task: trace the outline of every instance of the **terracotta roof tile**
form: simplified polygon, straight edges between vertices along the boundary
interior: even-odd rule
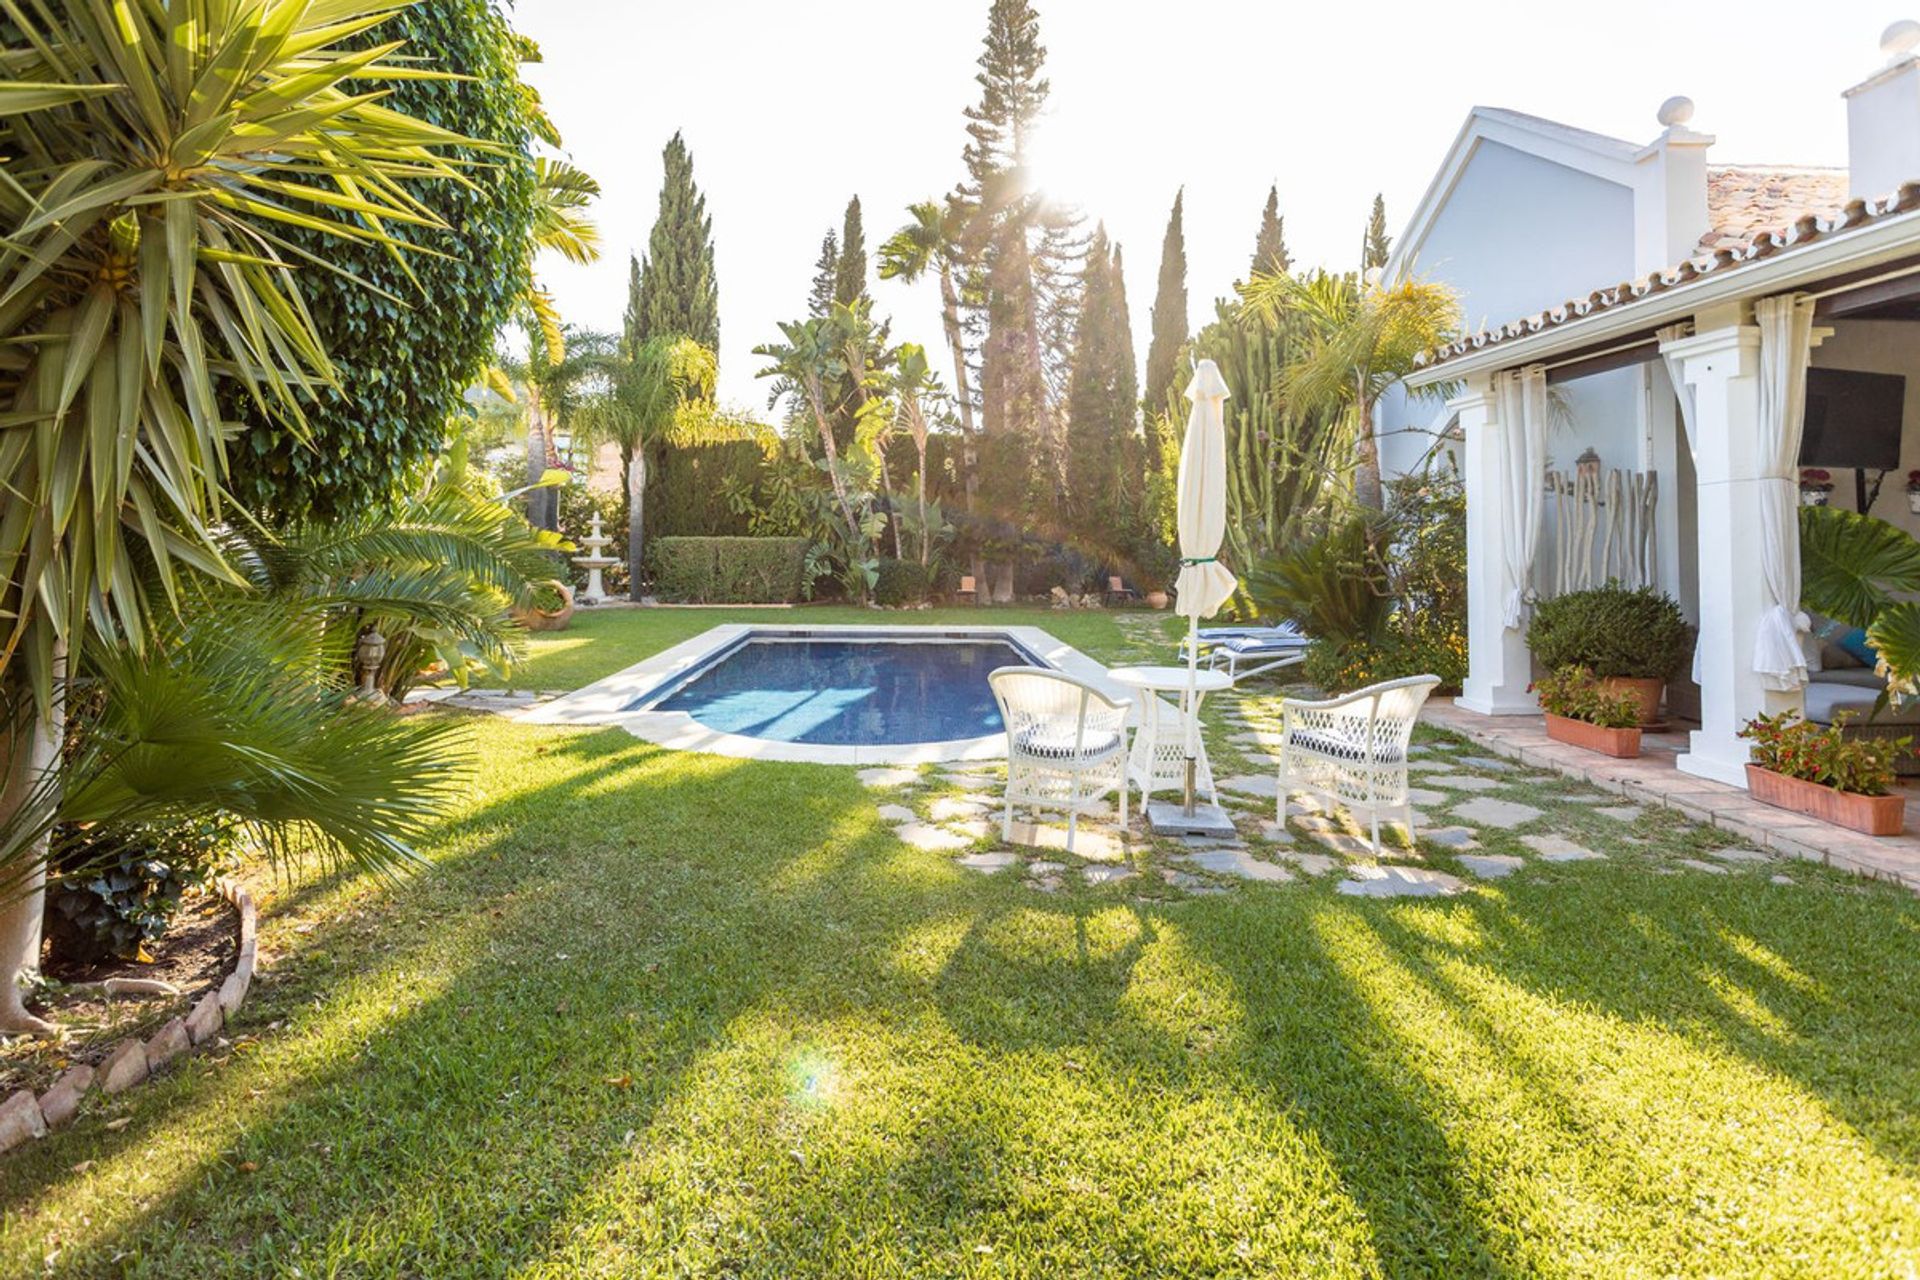
[[[1807,214],[1828,215],[1848,202],[1848,171],[1838,168],[1731,165],[1709,167],[1706,183],[1710,229],[1699,241],[1699,252],[1708,255],[1721,248],[1736,249],[1744,247],[1762,233],[1783,230]]]

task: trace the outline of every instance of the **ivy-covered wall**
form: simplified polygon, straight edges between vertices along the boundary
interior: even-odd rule
[[[385,298],[316,265],[301,268],[300,286],[336,364],[342,389],[324,392],[306,414],[311,439],[302,444],[284,424],[267,422],[243,392],[228,396],[227,411],[247,424],[232,452],[232,485],[242,503],[275,519],[329,515],[383,502],[410,471],[442,441],[447,410],[488,358],[496,331],[526,289],[534,186],[529,144],[535,103],[519,80],[519,61],[525,50],[492,0],[420,0],[366,34],[367,43],[406,40],[405,54],[473,79],[395,81],[390,106],[460,134],[506,145],[506,156],[467,150],[470,185],[443,181],[416,185],[414,191],[449,229],[385,228],[446,256],[405,255],[412,281],[383,247],[308,235],[295,243],[394,296]]]

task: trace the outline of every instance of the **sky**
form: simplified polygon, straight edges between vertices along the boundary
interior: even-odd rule
[[[1920,0],[1745,0],[1733,6],[1667,0],[1482,0],[1469,6],[1405,0],[1300,4],[1276,0],[1036,0],[1053,93],[1037,145],[1036,180],[1122,243],[1137,352],[1143,362],[1162,237],[1175,191],[1185,187],[1190,327],[1198,328],[1248,268],[1266,189],[1277,181],[1289,248],[1298,264],[1352,268],[1372,196],[1383,192],[1395,233],[1411,213],[1473,105],[1514,108],[1644,144],[1658,135],[1657,106],[1676,93],[1696,101],[1692,128],[1718,136],[1712,161],[1845,164],[1845,90],[1883,65],[1878,35],[1894,19],[1920,15]],[[628,251],[642,252],[657,209],[662,146],[682,130],[713,219],[721,313],[721,399],[759,412],[767,400],[751,347],[778,337],[777,322],[801,316],[822,237],[854,194],[861,196],[870,251],[905,219],[905,207],[955,186],[989,0],[516,0],[511,19],[543,47],[544,63],[528,69],[573,157],[601,182],[602,261],[583,267],[543,258],[538,272],[570,324],[617,330],[625,302]],[[877,315],[892,315],[895,336],[942,350],[936,285],[873,281]]]

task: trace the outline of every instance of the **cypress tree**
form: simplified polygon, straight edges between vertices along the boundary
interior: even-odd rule
[[[1165,414],[1177,380],[1179,351],[1188,338],[1188,303],[1184,241],[1183,190],[1176,195],[1164,240],[1156,294],[1151,313],[1151,335],[1146,368],[1144,412],[1149,428],[1148,466],[1158,468],[1160,451],[1152,445],[1156,422]]]
[[[1250,272],[1260,275],[1281,275],[1291,271],[1292,261],[1284,241],[1284,220],[1278,212],[1277,185],[1270,188],[1257,238]]]
[[[809,294],[808,312],[811,317],[824,318],[829,314],[834,300],[840,253],[837,233],[830,227],[824,236]]]
[[[834,275],[833,299],[842,305],[851,306],[867,296],[867,257],[859,196],[855,195],[846,207]]]
[[[1138,451],[1134,444],[1138,386],[1118,247],[1110,245],[1103,225],[1096,228],[1084,264],[1081,296],[1067,390],[1066,473],[1071,525],[1088,550],[1111,552],[1120,548],[1135,477],[1131,473]]]
[[[665,176],[661,190],[659,210],[640,269],[635,336],[638,343],[669,335],[689,337],[717,352],[719,343],[718,300],[710,217],[706,211],[704,196],[693,180],[692,159],[678,131],[663,150]]]
[[[1385,267],[1390,255],[1391,239],[1387,232],[1384,200],[1382,195],[1376,194],[1363,242],[1362,271]]]

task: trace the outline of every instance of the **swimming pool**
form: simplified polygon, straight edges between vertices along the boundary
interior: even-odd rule
[[[748,759],[862,766],[1005,758],[1005,737],[985,677],[1004,664],[1049,667],[1104,688],[1110,684],[1104,666],[1040,628],[1022,625],[842,625],[824,626],[722,623],[583,688],[519,715],[522,724],[618,727],[638,738],[669,748]],[[740,665],[728,660],[751,651]]]
[[[889,745],[970,739],[1001,732],[1004,727],[986,677],[1000,667],[1044,664],[1008,639],[979,637],[886,637],[751,635],[665,690],[637,698],[631,710],[681,711],[715,731],[781,742],[838,745]]]

